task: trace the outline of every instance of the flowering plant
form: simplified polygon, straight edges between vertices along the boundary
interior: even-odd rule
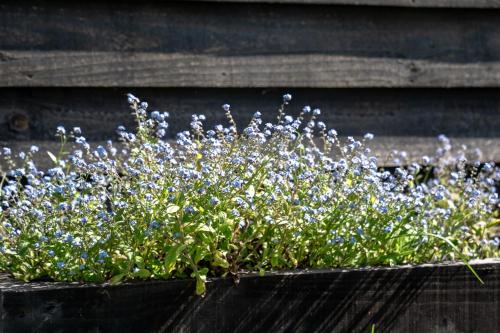
[[[22,163],[16,167],[13,153],[7,148],[2,149],[5,163],[11,167],[1,180],[0,269],[26,281],[43,278],[61,281],[116,282],[127,279],[195,278],[197,294],[204,294],[206,277],[231,276],[237,281],[241,272],[301,268],[351,267],[460,260],[499,256],[499,239],[492,231],[498,220],[498,200],[494,183],[500,179],[500,170],[492,164],[469,161],[463,151],[454,152],[447,137],[440,136],[441,145],[435,158],[423,157],[422,163],[399,166],[392,172],[377,167],[377,160],[364,145],[374,137],[369,133],[359,140],[350,137],[342,144],[337,133],[318,120],[321,111],[305,106],[297,117],[285,114],[285,108],[292,98],[285,94],[275,122],[263,124],[260,112],[255,113],[249,125],[239,133],[229,105],[223,105],[229,124],[205,130],[203,115],[193,115],[190,130],[179,133],[176,142],[165,140],[168,112],[148,111],[148,104],[129,94],[128,101],[138,124],[135,133],[119,127],[120,146],[109,143],[92,150],[78,127],[68,132],[61,126],[56,130],[62,144],[59,156],[49,153],[55,165],[45,172],[38,169],[33,160],[38,148],[17,154]],[[72,140],[78,147],[72,152],[64,155],[65,148]]]

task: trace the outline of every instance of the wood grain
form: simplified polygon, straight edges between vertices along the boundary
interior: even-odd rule
[[[375,6],[390,6],[413,7],[450,8],[500,8],[500,0],[192,0],[195,1],[220,2],[263,3],[272,3],[295,4],[314,4],[337,5],[353,5],[358,6],[362,5]]]
[[[232,113],[241,129],[245,126],[256,111],[261,111],[265,122],[274,120],[282,95],[289,92],[294,96],[286,112],[296,116],[305,104],[322,110],[321,120],[329,127],[334,128],[342,135],[360,136],[370,131],[377,136],[405,136],[433,138],[442,133],[453,137],[476,138],[498,138],[500,124],[500,95],[496,89],[279,89],[155,88],[2,88],[0,92],[0,141],[53,140],[56,126],[63,125],[69,128],[79,125],[89,140],[104,140],[115,137],[115,129],[120,124],[132,129],[135,123],[127,105],[125,94],[129,92],[148,102],[150,111],[156,109],[169,112],[171,116],[168,136],[173,137],[177,133],[188,128],[192,114],[204,114],[207,119],[205,124],[208,129],[220,123],[226,124],[227,120],[221,107],[225,102],[232,105]]]
[[[195,283],[191,280],[150,281],[113,285],[72,284],[40,282],[29,284],[12,280],[4,275],[0,277],[1,329],[7,332],[31,331],[34,327],[43,332],[71,331],[77,327],[79,331],[132,332],[324,332],[369,332],[373,324],[378,332],[498,332],[500,328],[500,263],[494,260],[473,262],[473,267],[485,282],[482,286],[463,264],[408,266],[389,268],[371,268],[346,270],[334,269],[269,273],[262,277],[251,274],[242,276],[237,286],[231,278],[210,279],[207,284],[207,293],[204,298],[194,295]]]
[[[497,87],[499,82],[500,41],[500,11],[493,10],[443,9],[348,6],[308,6],[247,3],[139,2],[100,2],[91,0],[83,4],[77,2],[43,1],[0,2],[0,86],[19,87],[23,86],[168,87]]]
[[[233,56],[188,55],[182,54],[106,52],[81,52],[5,51],[1,54],[9,59],[0,63],[0,87],[87,87],[242,87],[290,87],[329,88],[352,87],[500,87],[500,61],[481,63],[469,63],[465,64],[435,61],[337,56],[308,54],[299,55]]]

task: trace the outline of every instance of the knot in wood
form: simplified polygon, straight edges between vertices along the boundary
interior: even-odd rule
[[[9,127],[12,131],[19,132],[24,132],[28,130],[29,128],[29,118],[27,115],[23,114],[15,114],[10,117],[9,122]]]

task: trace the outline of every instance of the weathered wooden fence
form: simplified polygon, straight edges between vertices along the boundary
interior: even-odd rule
[[[36,1],[0,1],[0,145],[23,147],[34,143],[50,149],[55,127],[60,124],[82,127],[88,139],[97,142],[114,137],[114,129],[121,124],[132,126],[133,120],[127,109],[124,94],[129,91],[149,101],[153,108],[171,111],[171,133],[186,128],[191,113],[204,113],[212,124],[225,120],[220,105],[226,102],[232,104],[237,119],[244,123],[256,109],[271,117],[285,92],[295,95],[290,110],[298,110],[306,104],[321,108],[329,126],[335,127],[341,135],[360,135],[368,131],[380,137],[372,144],[376,154],[386,156],[391,150],[412,150],[418,155],[431,153],[435,146],[435,136],[443,132],[453,138],[455,142],[483,149],[483,160],[500,160],[500,0],[385,0],[179,1]]]

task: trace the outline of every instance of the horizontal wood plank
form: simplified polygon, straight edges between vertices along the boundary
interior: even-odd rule
[[[92,0],[85,3],[52,1],[39,2],[31,1],[10,2],[0,1],[0,87],[38,86],[153,87],[499,87],[500,35],[500,11],[490,10],[408,8],[355,6],[314,6],[238,3],[150,2],[101,2]]]
[[[0,87],[87,87],[218,87],[290,87],[338,88],[345,87],[495,87],[500,86],[500,61],[481,63],[459,63],[419,60],[321,55],[311,54],[291,55],[237,56],[221,56],[151,53],[95,52],[81,52],[3,51],[1,55],[8,60],[0,61]]]
[[[500,96],[497,89],[288,89],[212,89],[177,88],[5,88],[0,91],[0,141],[52,140],[56,127],[61,124],[69,128],[79,125],[89,140],[100,141],[115,137],[115,129],[120,124],[132,129],[135,123],[127,105],[125,94],[129,92],[148,102],[150,111],[157,109],[171,113],[169,132],[170,137],[187,128],[192,114],[204,114],[207,118],[205,124],[207,128],[228,122],[220,105],[227,103],[232,105],[232,113],[241,128],[247,124],[255,111],[262,111],[264,121],[274,121],[283,94],[289,92],[294,96],[286,111],[296,116],[305,104],[322,110],[321,120],[344,136],[360,136],[370,131],[378,136],[392,136],[435,137],[441,133],[454,137],[477,138],[498,138],[500,125]]]
[[[481,285],[464,264],[407,266],[391,268],[300,270],[289,272],[276,272],[260,277],[255,274],[242,275],[238,285],[230,278],[208,279],[206,297],[195,297],[195,281],[187,279],[164,281],[148,281],[110,285],[54,283],[46,282],[24,283],[0,276],[1,325],[7,333],[31,331],[35,327],[42,332],[57,332],[77,330],[88,332],[155,332],[159,331],[180,332],[370,332],[373,326],[376,332],[499,332],[500,320],[498,316],[500,284],[500,264],[495,260],[472,262],[473,268],[485,283]]]
[[[362,5],[375,6],[390,6],[413,7],[447,8],[500,8],[500,0],[192,0],[195,1],[220,2],[262,3],[272,3],[295,4],[316,4],[339,5],[353,5],[358,6]]]

